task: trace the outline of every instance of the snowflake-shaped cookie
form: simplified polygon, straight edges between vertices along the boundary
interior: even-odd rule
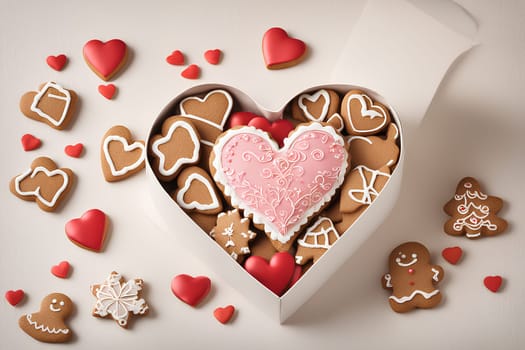
[[[102,284],[96,284],[91,286],[91,292],[97,299],[95,306],[92,312],[93,316],[102,318],[111,317],[123,328],[127,328],[128,324],[128,319],[130,314],[139,315],[145,315],[149,311],[149,307],[144,299],[140,298],[140,294],[142,289],[143,283],[142,279],[137,279],[125,281],[123,277],[118,272],[112,272]]]
[[[220,213],[217,218],[217,225],[212,230],[210,234],[225,251],[228,252],[236,261],[241,255],[245,255],[250,253],[248,242],[255,238],[256,234],[249,229],[250,224],[250,220],[241,216],[238,210],[234,209],[229,211]]]

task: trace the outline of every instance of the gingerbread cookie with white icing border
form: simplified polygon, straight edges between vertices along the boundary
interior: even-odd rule
[[[121,328],[128,328],[130,316],[134,315],[141,316],[146,315],[149,311],[149,307],[147,303],[141,296],[144,283],[142,279],[125,280],[119,273],[113,271],[103,283],[99,284],[95,284],[91,286],[91,293],[97,299],[91,314],[95,317],[104,318],[113,318]]]
[[[314,265],[320,257],[339,239],[341,235],[336,229],[332,221],[326,217],[319,217],[318,220],[309,227],[304,234],[297,239],[297,250],[295,254],[295,258],[296,264],[303,265],[312,260],[313,260]]]
[[[345,122],[345,129],[347,133],[351,135],[367,136],[380,133],[388,126],[391,121],[390,113],[387,107],[380,103],[371,99],[367,94],[360,90],[350,90],[344,97],[341,106],[341,115]]]
[[[372,170],[378,170],[386,165],[392,170],[398,162],[400,150],[398,145],[399,131],[397,125],[393,123],[390,123],[387,128],[386,136],[381,136],[377,135],[371,136],[350,136],[347,141],[350,149],[352,163],[352,168],[355,168],[356,166],[363,165]]]
[[[349,155],[343,138],[333,127],[319,123],[308,123],[297,126],[284,141],[284,145],[281,149],[268,133],[251,127],[235,127],[224,132],[217,140],[210,158],[210,169],[215,182],[234,207],[241,209],[246,217],[250,217],[257,228],[264,230],[278,251],[288,251],[303,227],[327,205],[342,184],[348,168]]]
[[[387,183],[390,178],[390,170],[388,166],[384,166],[378,170],[370,169],[362,165],[360,165],[353,169],[352,169],[345,179],[345,181],[341,189],[340,211],[344,213],[350,213],[356,211],[362,206],[369,206],[378,196]]]
[[[103,136],[101,144],[101,164],[104,177],[108,182],[113,182],[123,180],[136,173],[140,172],[145,166],[145,150],[144,141],[140,140],[134,140],[131,133],[127,127],[121,125],[117,125],[110,128]]]
[[[75,179],[73,171],[68,168],[59,168],[51,158],[45,157],[37,157],[31,164],[30,168],[13,178],[10,182],[10,191],[19,198],[28,201],[35,201],[41,210],[50,212],[55,211],[60,204],[67,196],[73,186]]]
[[[468,238],[472,239],[497,235],[505,231],[508,223],[497,215],[503,206],[503,200],[498,197],[488,195],[482,192],[481,187],[478,181],[471,177],[466,177],[461,180],[457,186],[454,197],[445,204],[444,210],[450,217],[444,225],[444,230],[447,234],[457,236],[465,235]]]
[[[40,310],[34,313],[21,316],[18,322],[21,329],[27,334],[33,338],[41,342],[52,343],[62,343],[67,342],[72,339],[73,334],[72,330],[66,325],[65,321],[72,313],[74,305],[69,297],[61,293],[52,293],[45,297],[41,303]]]
[[[242,256],[250,254],[250,249],[248,243],[256,237],[256,233],[250,230],[250,219],[241,216],[237,208],[236,209],[225,212],[218,213],[216,226],[211,230],[210,235],[232,258],[238,261]]]
[[[149,153],[151,157],[153,165],[153,169],[158,178],[165,182],[173,181],[184,166],[193,165],[199,161],[201,146],[199,134],[193,123],[179,116],[172,116],[163,121],[161,133],[153,136],[150,142],[150,146]]]
[[[403,313],[411,310],[415,308],[432,308],[438,305],[442,298],[441,291],[435,287],[444,277],[444,271],[442,267],[437,265],[432,265],[430,261],[430,254],[427,248],[420,243],[416,242],[407,242],[396,247],[391,253],[389,257],[389,272],[384,275],[381,280],[383,288],[391,290],[392,294],[389,298],[389,302],[392,309],[396,312]]]
[[[171,196],[184,211],[195,211],[204,214],[219,214],[223,209],[222,200],[212,179],[208,173],[200,167],[194,166],[190,166],[181,171],[177,179],[177,188]]]
[[[78,97],[74,90],[67,89],[54,82],[48,82],[40,85],[37,92],[31,91],[26,93],[21,97],[19,105],[21,111],[26,117],[46,124],[55,129],[60,130],[67,128],[76,113],[76,106]]]
[[[304,93],[295,98],[292,102],[291,111],[292,118],[304,122],[323,122],[329,119],[334,114],[339,112],[340,101],[340,97],[334,90],[326,89],[320,89],[312,93]]]

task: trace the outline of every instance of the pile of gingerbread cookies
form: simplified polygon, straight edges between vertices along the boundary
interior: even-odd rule
[[[399,130],[391,115],[390,109],[361,90],[336,91],[329,88],[322,88],[297,95],[283,110],[283,118],[271,121],[251,110],[244,110],[233,94],[224,87],[182,97],[175,102],[173,109],[152,131],[147,147],[149,161],[156,177],[172,198],[226,253],[250,270],[250,259],[263,258],[270,261],[277,252],[290,255],[297,265],[297,272],[284,284],[271,289],[281,296],[301,274],[319,259],[360,216],[382,191],[396,166],[399,156]]]

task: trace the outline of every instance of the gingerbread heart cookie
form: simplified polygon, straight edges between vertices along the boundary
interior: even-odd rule
[[[24,315],[19,318],[19,327],[26,333],[38,341],[50,343],[61,343],[69,341],[72,337],[73,333],[71,329],[65,324],[65,320],[71,315],[74,305],[69,297],[60,293],[51,293],[42,300],[39,312]]]
[[[396,124],[390,123],[387,130],[386,136],[353,136],[349,138],[347,142],[349,143],[352,163],[352,168],[361,165],[363,165],[372,170],[378,170],[386,165],[391,169],[396,165],[399,158],[399,147],[397,143],[398,142],[399,132]]]
[[[298,96],[292,103],[291,112],[292,118],[301,121],[307,122],[312,121],[321,122],[325,121],[335,113],[339,112],[340,99],[338,94],[334,91],[330,89],[320,89],[311,94],[307,93],[304,93]]]
[[[200,137],[198,132],[193,123],[184,118],[177,116],[173,116],[163,121],[161,133],[153,136],[150,141],[149,153],[152,159],[154,165],[153,169],[156,175],[163,181],[168,182],[173,180],[184,166],[189,165],[193,165],[199,161],[200,151]]]
[[[365,136],[379,133],[387,127],[391,120],[390,114],[387,107],[378,102],[373,101],[367,94],[360,90],[351,90],[344,96],[341,107],[341,114],[344,119],[346,131],[351,135],[358,135]]]
[[[177,183],[178,187],[173,194],[173,197],[182,209],[189,211],[196,211],[205,214],[217,214],[221,212],[223,208],[221,200],[213,181],[205,170],[196,166],[191,166],[183,170],[177,178]]]
[[[63,130],[68,126],[74,116],[78,97],[76,93],[72,90],[66,89],[60,85],[54,82],[48,82],[42,84],[37,92],[31,91],[24,94],[21,98],[19,106],[22,113],[29,118],[46,124],[57,130]]]
[[[106,42],[103,42],[97,39],[93,39],[86,43],[83,48],[83,56],[89,68],[98,76],[103,80],[108,81],[115,75],[116,75],[125,64],[128,56],[128,51],[126,43],[119,39],[113,39]]]
[[[128,128],[124,126],[118,125],[110,128],[105,134],[102,139],[101,146],[101,160],[102,170],[106,181],[111,182],[122,180],[142,170],[145,165],[145,150],[144,141],[134,141]]]
[[[54,211],[67,196],[73,185],[75,177],[73,171],[67,168],[59,168],[53,160],[47,157],[39,157],[32,162],[30,168],[13,178],[10,182],[10,189],[13,194],[19,198],[29,201],[35,201],[42,210],[47,211]]]

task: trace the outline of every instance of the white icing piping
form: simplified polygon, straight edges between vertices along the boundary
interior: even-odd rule
[[[209,180],[200,174],[195,173],[191,173],[187,178],[185,182],[183,187],[178,191],[176,198],[178,204],[183,208],[188,210],[193,209],[204,210],[208,210],[217,209],[219,206],[219,201],[211,184]],[[195,200],[190,203],[186,203],[184,200],[184,196],[190,187],[193,180],[199,181],[204,184],[207,189],[211,198],[212,202],[207,204],[204,204]]]
[[[312,121],[320,122],[324,120],[327,116],[329,106],[330,102],[330,95],[326,90],[322,89],[316,92],[312,95],[306,94],[306,93],[299,96],[298,100],[298,104],[300,108],[308,119]],[[313,103],[319,100],[320,96],[324,97],[325,101],[320,116],[317,118],[310,113],[307,106],[303,102],[304,99],[306,99]]]
[[[46,119],[52,124],[57,127],[61,125],[65,119],[67,115],[71,101],[71,96],[68,90],[53,82],[47,82],[44,86],[34,97],[31,105],[30,110],[36,113],[41,117]],[[65,105],[61,116],[58,121],[42,111],[38,106],[40,101],[46,92],[49,88],[53,88],[64,94],[66,96],[60,96],[49,93],[48,97],[65,101]]]
[[[62,329],[50,328],[47,326],[38,324],[37,322],[32,320],[32,315],[27,313],[26,318],[29,324],[35,328],[35,330],[38,330],[45,333],[54,334],[58,334],[62,333],[63,334],[67,334],[69,333],[69,329]]]
[[[109,166],[112,176],[120,176],[124,175],[128,172],[134,170],[139,167],[145,158],[145,148],[143,144],[137,141],[129,145],[127,139],[121,136],[117,135],[109,135],[104,141],[103,146],[103,150],[105,158]],[[117,170],[109,152],[109,143],[113,141],[122,143],[124,147],[124,151],[129,152],[137,149],[141,149],[141,154],[137,161],[131,165],[125,166],[121,169]]]
[[[42,166],[39,166],[34,169],[29,169],[15,178],[15,191],[23,196],[36,196],[40,202],[50,208],[55,206],[58,199],[68,186],[69,178],[67,174],[62,169],[57,169],[50,171],[46,168]],[[50,177],[58,175],[63,177],[64,180],[62,185],[56,192],[51,201],[48,201],[40,195],[40,185],[33,191],[22,191],[20,187],[20,183],[30,174],[30,178],[34,178],[40,171],[46,174],[46,176]]]
[[[217,90],[212,90],[202,99],[198,97],[191,96],[184,99],[179,103],[181,115],[203,122],[216,128],[222,131],[226,122],[227,118],[229,115],[233,105],[233,101],[230,94],[224,90],[219,89]],[[223,116],[220,125],[214,122],[199,116],[187,113],[184,107],[184,103],[189,100],[196,100],[202,103],[206,101],[210,95],[218,93],[222,94],[227,98],[228,104],[225,112]]]
[[[411,300],[417,295],[422,295],[425,299],[429,299],[439,293],[439,290],[435,289],[437,290],[435,290],[431,292],[426,292],[419,290],[415,290],[408,296],[398,297],[394,296],[390,296],[389,299],[393,300],[397,303],[404,303]]]
[[[358,132],[373,132],[381,130],[385,126],[387,121],[386,112],[380,105],[373,104],[372,100],[367,95],[363,94],[351,94],[348,99],[346,106],[348,118],[352,129]],[[371,119],[378,117],[383,118],[383,122],[379,125],[374,128],[370,129],[359,129],[355,127],[352,116],[350,108],[350,104],[353,99],[359,100],[361,107],[361,117],[368,117]],[[372,109],[367,109],[367,104],[364,99],[365,99],[370,103],[371,108],[375,107],[380,109],[383,113],[382,114]]]

